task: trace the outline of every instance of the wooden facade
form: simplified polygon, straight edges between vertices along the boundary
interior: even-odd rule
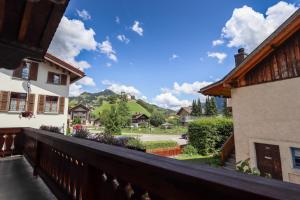
[[[263,61],[258,64],[243,76],[240,80],[237,86],[238,87],[251,85],[268,82],[298,77],[300,76],[300,30],[291,37],[286,41],[278,47],[274,47],[274,51],[266,57]]]

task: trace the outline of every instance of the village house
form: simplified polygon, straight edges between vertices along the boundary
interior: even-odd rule
[[[136,114],[132,115],[132,125],[135,127],[139,127],[139,125],[148,123],[149,121],[149,117],[146,115],[142,113],[134,113]]]
[[[271,175],[272,178],[300,184],[300,136],[299,132],[300,128],[300,91],[299,87],[300,83],[300,10],[298,10],[284,23],[248,56],[241,48],[235,56],[236,63],[236,67],[221,80],[206,87],[200,90],[203,95],[220,96],[231,98],[230,102],[232,109],[234,124],[234,138],[236,161],[242,161],[250,158],[250,163],[252,167],[257,167],[263,175]]]
[[[44,62],[39,62],[28,60],[26,62],[22,62],[21,66],[15,70],[0,69],[0,121],[5,122],[5,127],[29,127],[38,128],[42,125],[55,126],[62,128],[64,132],[67,126],[69,88],[70,84],[85,76],[83,72],[52,55],[47,53],[44,58]],[[31,112],[33,115],[30,119],[22,117],[22,112]]]
[[[91,122],[90,109],[87,107],[81,104],[79,104],[69,109],[69,118],[71,122],[75,119],[80,119],[81,123],[81,124],[86,125],[90,124]]]
[[[180,124],[184,126],[189,125],[187,124],[193,120],[193,117],[191,115],[192,111],[192,107],[181,107],[177,113],[178,114],[175,114],[179,116],[179,120]]]

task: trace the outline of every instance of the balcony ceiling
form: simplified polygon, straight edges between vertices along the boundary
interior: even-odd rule
[[[42,60],[51,42],[55,32],[61,19],[68,4],[69,0],[0,0],[0,68],[15,69],[20,65],[22,59],[27,58],[38,60]]]

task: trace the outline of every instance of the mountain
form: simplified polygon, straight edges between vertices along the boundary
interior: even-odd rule
[[[121,96],[108,89],[105,90],[101,92],[93,93],[85,92],[80,95],[76,97],[70,97],[69,100],[69,106],[72,107],[80,103],[81,104],[89,106],[94,108],[94,109],[93,113],[98,116],[100,111],[101,112],[106,109],[110,109],[111,106],[115,104],[115,103],[110,102],[112,97],[116,97],[116,101],[118,101],[119,100]],[[156,110],[163,113],[167,115],[175,114],[175,111],[168,109],[162,108],[156,105],[152,104],[150,104],[140,99],[136,100],[129,100],[127,103],[127,107],[128,105],[130,111],[132,114],[140,112],[150,116],[153,111]]]

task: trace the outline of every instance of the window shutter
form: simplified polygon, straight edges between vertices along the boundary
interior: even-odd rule
[[[59,114],[64,114],[65,101],[65,97],[60,97],[59,100]]]
[[[29,94],[27,104],[27,111],[34,112],[34,108],[35,98],[35,94]]]
[[[39,95],[38,104],[37,114],[38,113],[44,113],[45,99],[45,95]]]
[[[47,84],[48,83],[53,83],[53,75],[55,75],[51,72],[48,72]]]
[[[25,65],[25,63],[26,62],[22,61],[20,66],[18,68],[13,71],[13,77],[22,78],[22,71]]]
[[[67,83],[67,75],[63,74],[61,74],[61,85],[66,85]]]
[[[1,91],[0,94],[0,111],[5,112],[7,112],[9,108],[9,102],[10,96],[10,92],[5,91]]]
[[[29,79],[32,80],[36,81],[37,80],[38,70],[38,63],[34,62],[32,62],[30,66]]]

